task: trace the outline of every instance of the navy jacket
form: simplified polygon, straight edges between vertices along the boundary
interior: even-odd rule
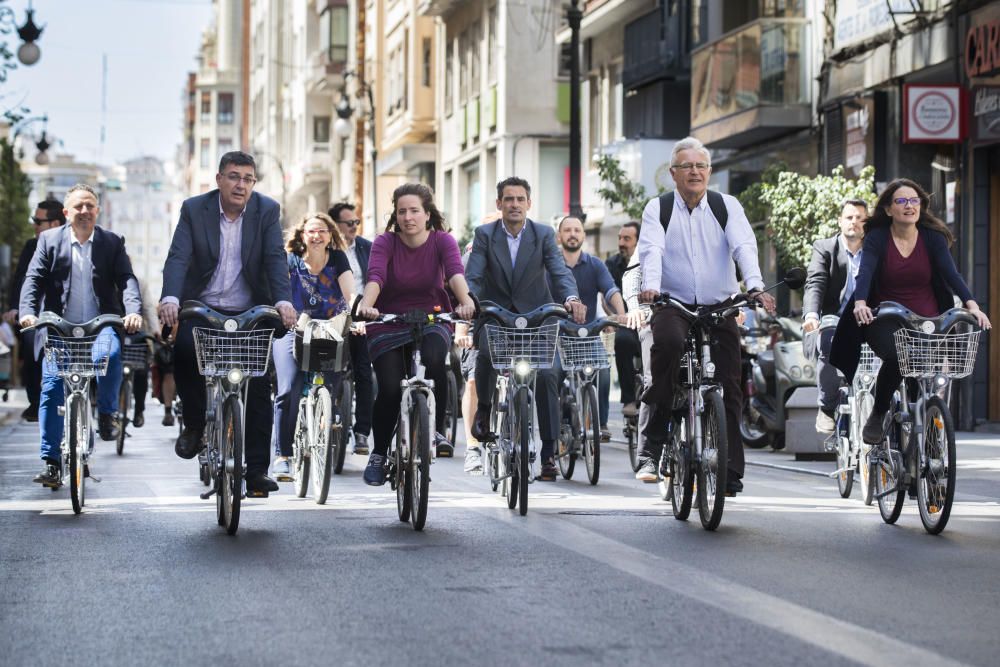
[[[355,248],[362,275],[361,276],[363,283],[367,284],[367,277],[368,265],[372,247],[372,241],[360,236],[355,236]]]
[[[844,314],[840,319],[831,347],[830,362],[843,373],[848,382],[852,381],[856,370],[863,340],[862,332],[852,314],[856,300],[864,300],[870,308],[879,305],[870,301],[870,296],[876,292],[879,270],[892,238],[888,227],[882,227],[866,232],[864,241],[862,257],[854,294],[845,307]],[[918,231],[927,249],[932,265],[932,288],[941,313],[955,306],[953,295],[957,295],[963,303],[973,299],[971,292],[956,267],[945,236],[939,232],[920,226]]]

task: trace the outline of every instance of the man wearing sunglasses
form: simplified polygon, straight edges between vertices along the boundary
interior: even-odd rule
[[[350,339],[350,350],[353,367],[356,403],[353,428],[354,436],[354,453],[360,455],[369,455],[368,438],[370,434],[374,396],[372,368],[367,346],[367,339],[364,333],[352,335]],[[355,285],[355,294],[360,295],[367,281],[368,263],[373,243],[359,234],[361,221],[358,217],[356,207],[350,203],[342,202],[336,204],[329,209],[329,214],[336,224],[347,247],[346,253],[353,273]]]
[[[62,202],[50,198],[39,203],[31,219],[34,227],[34,237],[26,242],[21,252],[8,294],[9,309],[2,317],[9,324],[13,326],[18,322],[18,309],[21,292],[28,266],[37,246],[39,235],[46,230],[63,225],[66,221]],[[29,422],[37,422],[39,405],[42,367],[34,347],[35,334],[34,329],[21,333],[21,382],[25,388],[29,405],[22,413],[22,418]]]
[[[199,375],[192,330],[198,323],[190,319],[178,325],[179,304],[186,300],[198,300],[224,314],[239,314],[257,305],[275,305],[286,328],[293,328],[297,315],[291,304],[291,290],[277,202],[252,190],[256,182],[256,165],[252,156],[239,150],[222,155],[216,177],[217,189],[188,199],[183,203],[163,272],[163,287],[158,313],[161,324],[177,331],[174,346],[174,372],[176,387],[183,404],[184,429],[175,446],[176,455],[186,459],[194,458],[203,447],[202,437],[205,425],[206,399],[205,380]],[[269,376],[249,380],[247,397],[245,435],[246,449],[247,487],[250,491],[268,493],[278,491],[278,485],[267,476],[273,411]]]

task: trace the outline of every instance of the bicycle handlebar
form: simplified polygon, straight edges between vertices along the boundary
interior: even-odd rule
[[[226,315],[215,310],[201,302],[193,300],[184,301],[178,317],[179,321],[190,319],[201,319],[205,321],[213,328],[229,330],[226,325],[231,322],[235,323],[233,330],[248,330],[257,328],[262,322],[273,321],[276,334],[286,331],[282,323],[281,317],[275,307],[263,305],[257,306],[236,315]],[[228,326],[233,327],[233,323]]]
[[[100,315],[88,321],[81,323],[73,323],[50,311],[46,311],[41,313],[31,327],[24,327],[24,331],[35,329],[50,329],[59,335],[70,337],[78,337],[95,335],[105,328],[110,327],[116,330],[120,335],[124,335],[124,322],[122,318],[116,315],[108,314]]]
[[[884,321],[889,320],[899,321],[908,328],[917,329],[922,323],[927,322],[933,323],[935,332],[943,333],[948,331],[958,324],[964,323],[979,328],[978,321],[972,313],[964,308],[952,308],[935,317],[924,317],[910,310],[897,302],[885,301],[874,307],[875,319]]]
[[[601,318],[587,324],[579,325],[572,321],[568,320],[562,320],[559,322],[561,334],[576,337],[598,336],[606,327],[622,328],[624,326],[608,318]]]
[[[479,315],[477,319],[477,324],[486,320],[493,320],[506,327],[513,328],[523,328],[540,326],[546,319],[554,317],[566,320],[571,316],[563,305],[552,303],[543,305],[527,313],[521,314],[510,311],[490,301],[483,301],[480,305]]]

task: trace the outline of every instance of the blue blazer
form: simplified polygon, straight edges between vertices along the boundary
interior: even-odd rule
[[[362,275],[361,276],[363,283],[367,284],[367,276],[369,260],[373,243],[369,240],[360,236],[355,236],[355,248]]]
[[[848,382],[852,382],[859,358],[861,346],[864,341],[862,332],[853,316],[855,300],[865,300],[871,308],[879,304],[870,302],[871,294],[876,293],[879,269],[885,257],[891,237],[890,229],[886,226],[867,231],[864,240],[862,257],[854,293],[848,302],[837,326],[830,353],[830,362],[844,374]],[[920,226],[918,232],[926,247],[932,264],[932,287],[940,313],[954,307],[953,295],[958,295],[963,304],[974,297],[956,267],[945,236],[939,232]]]
[[[19,316],[38,315],[43,309],[62,316],[68,299],[71,279],[73,230],[68,223],[60,227],[44,231],[39,237],[37,246],[27,269],[20,295]],[[91,255],[93,291],[98,301],[100,314],[140,314],[142,305],[139,287],[126,251],[124,238],[97,225],[93,231]]]
[[[184,200],[163,271],[163,286],[161,298],[172,296],[183,302],[190,299],[197,299],[207,286],[215,272],[219,261],[221,232],[220,228],[219,189]],[[247,203],[243,217],[241,255],[244,275],[251,289],[255,305],[273,305],[281,301],[291,302],[291,296],[287,260],[279,217],[280,207],[276,201],[254,192]]]

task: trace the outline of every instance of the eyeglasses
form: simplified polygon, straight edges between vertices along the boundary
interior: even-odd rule
[[[672,168],[684,171],[690,171],[694,170],[701,171],[705,171],[712,166],[706,162],[697,162],[693,163],[689,162],[673,165]]]
[[[238,173],[232,172],[227,174],[226,175],[226,179],[231,183],[235,185],[241,182],[245,185],[252,186],[256,183],[257,179],[252,176],[240,176]]]
[[[29,219],[35,224],[40,224],[53,222],[58,219],[41,218],[33,216]]]
[[[360,219],[353,219],[355,220],[339,221],[338,220],[338,224],[342,224],[351,227],[355,227],[361,224]]]
[[[893,202],[898,205],[904,206],[908,204],[912,206],[919,206],[921,203],[921,199],[918,197],[905,198],[904,196],[899,198],[894,198]]]

